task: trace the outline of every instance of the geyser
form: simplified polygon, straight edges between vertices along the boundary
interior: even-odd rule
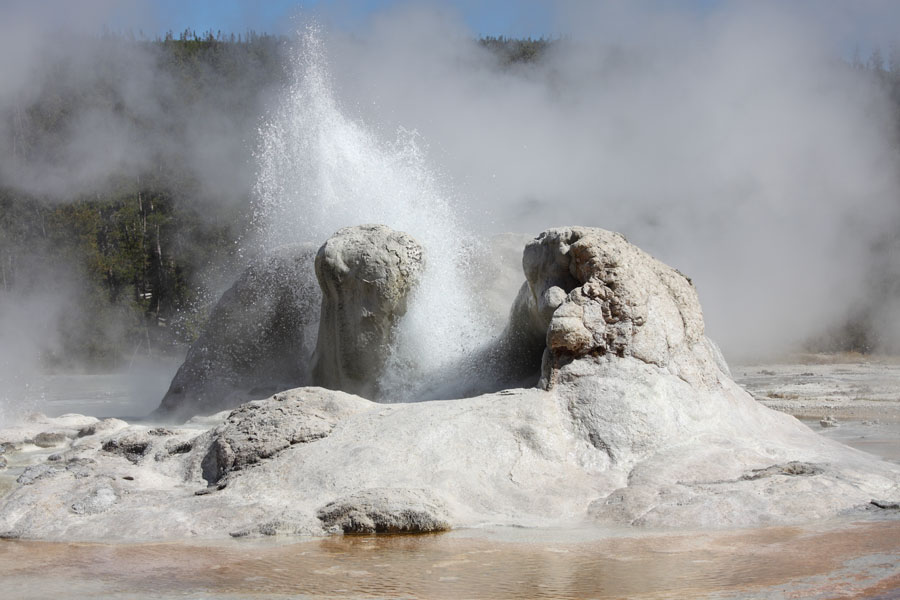
[[[334,96],[319,32],[311,27],[302,34],[300,46],[293,53],[293,79],[281,102],[260,131],[255,217],[263,250],[287,243],[306,242],[320,244],[342,227],[378,222],[413,236],[428,252],[428,263],[394,334],[395,342],[378,387],[395,400],[411,399],[429,376],[475,351],[489,339],[491,333],[481,307],[466,291],[466,264],[481,245],[461,223],[454,200],[428,165],[413,133],[401,130],[395,141],[385,142],[359,121],[348,117]]]
[[[46,438],[59,446],[53,460],[26,468],[14,489],[0,500],[0,537],[84,540],[320,534],[347,532],[423,532],[484,525],[561,526],[601,525],[668,528],[724,527],[797,522],[851,513],[861,517],[900,498],[900,468],[819,436],[791,416],[766,409],[732,381],[706,336],[698,298],[689,279],[607,230],[575,227],[548,230],[527,245],[524,259],[527,281],[509,323],[530,312],[529,325],[543,324],[547,344],[541,387],[510,389],[469,398],[401,404],[380,404],[343,392],[308,386],[284,391],[184,427],[156,428],[100,423],[76,416],[35,422],[21,430],[0,431],[0,441]],[[390,309],[380,314],[389,320],[414,278],[376,280],[401,265],[416,271],[418,248],[407,235],[367,225],[339,233],[319,256],[334,262],[322,282],[340,289],[343,273],[355,310],[335,339],[338,360],[352,359],[356,343],[379,345],[391,328],[359,326],[367,302]],[[378,362],[356,373],[371,379],[348,383],[365,388],[378,380]],[[339,289],[324,294],[324,307],[344,301]],[[372,250],[386,247],[406,256],[385,257]],[[340,343],[351,343],[349,355],[340,351]],[[359,281],[375,275],[368,289]]]

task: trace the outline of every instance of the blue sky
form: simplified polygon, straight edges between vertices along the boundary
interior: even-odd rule
[[[402,5],[431,5],[458,16],[473,33],[480,35],[502,35],[516,37],[529,37],[554,36],[562,34],[556,16],[562,5],[578,5],[576,1],[542,0],[422,0],[418,1],[402,0],[272,0],[262,1],[240,0],[155,0],[150,3],[156,25],[148,27],[147,34],[158,34],[168,29],[178,32],[189,28],[198,32],[207,30],[239,33],[248,29],[277,33],[281,33],[291,29],[290,16],[297,13],[323,15],[330,25],[348,29],[361,26],[374,14]],[[676,10],[702,14],[713,11],[722,0],[652,0],[641,4],[657,7],[661,10]],[[613,0],[612,4],[621,4],[621,0]],[[604,3],[600,0],[589,4]]]
[[[187,29],[203,32],[207,30],[240,33],[249,29],[271,33],[287,33],[295,29],[294,14],[313,15],[326,26],[349,30],[364,27],[372,15],[408,5],[436,6],[463,23],[475,35],[503,35],[513,37],[552,37],[569,34],[571,27],[590,33],[592,24],[578,22],[583,13],[590,19],[609,21],[619,15],[628,15],[624,22],[604,29],[628,37],[628,27],[642,27],[642,20],[657,16],[714,22],[717,14],[767,6],[788,18],[798,19],[818,30],[845,55],[857,45],[867,53],[875,43],[885,48],[900,37],[900,0],[77,0],[83,22],[104,23],[114,29],[139,29],[151,37],[169,30],[178,33]],[[56,3],[55,17],[59,19],[78,18],[71,8],[76,0],[0,0],[0,5],[27,6],[31,9]],[[92,3],[97,4],[93,13],[84,8]]]
[[[876,43],[883,48],[900,41],[900,0],[0,0],[0,22],[14,23],[19,31],[27,24],[34,28],[74,28],[96,33],[104,26],[117,31],[143,31],[146,36],[158,36],[170,30],[177,34],[186,29],[203,32],[241,33],[249,29],[271,33],[290,33],[298,25],[290,16],[299,13],[316,17],[325,27],[351,30],[364,28],[373,15],[411,5],[436,7],[463,24],[474,35],[501,35],[513,37],[551,37],[566,35],[611,36],[626,39],[636,31],[647,31],[650,22],[680,23],[691,22],[717,27],[720,15],[748,13],[752,10],[767,10],[770,17],[794,20],[820,33],[824,40],[848,55],[856,45],[865,55]],[[760,31],[760,43],[764,43],[765,31]]]

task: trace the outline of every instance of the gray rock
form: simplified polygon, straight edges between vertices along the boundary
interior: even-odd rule
[[[33,437],[33,444],[42,448],[49,448],[59,446],[63,444],[68,440],[65,434],[60,432],[42,432]]]
[[[310,364],[322,298],[313,273],[316,246],[303,244],[283,247],[248,267],[217,303],[197,340],[191,347],[155,414],[159,417],[174,420],[231,409],[248,400],[264,398],[278,391],[310,383]]]
[[[81,499],[75,502],[71,506],[72,512],[79,515],[95,515],[106,511],[114,505],[118,500],[118,496],[114,490],[108,485],[100,485],[92,490]]]
[[[262,523],[238,530],[230,532],[229,535],[234,538],[273,536],[280,535],[298,535],[307,534],[309,531],[305,523],[296,522],[289,519],[279,518],[266,521]]]
[[[76,458],[71,458],[67,461],[65,469],[73,475],[77,479],[81,479],[86,478],[92,475],[97,464],[96,459],[81,457],[74,457]]]
[[[806,462],[792,461],[785,464],[775,465],[760,469],[755,469],[748,473],[742,476],[742,480],[754,480],[778,475],[793,476],[810,476],[822,474],[826,470],[820,465]]]
[[[314,360],[313,377],[315,384],[360,395],[369,398],[378,398],[377,383],[387,360],[393,329],[398,318],[405,314],[408,295],[419,279],[423,268],[423,249],[412,237],[381,225],[366,225],[340,229],[320,248],[315,260],[316,275],[322,290],[322,309]]]
[[[65,467],[54,465],[42,464],[29,467],[17,478],[17,483],[24,485],[30,485],[42,479],[48,478],[65,471]]]
[[[4,470],[7,468],[8,462],[5,456],[0,456],[0,470]]]
[[[168,455],[184,454],[190,452],[193,448],[194,445],[192,440],[170,440],[166,442],[165,449]]]
[[[704,333],[697,297],[687,279],[607,231],[578,228],[551,231],[535,240],[525,258],[528,284],[517,305],[533,333],[545,328],[547,346],[542,388],[515,389],[458,400],[382,405],[337,391],[308,387],[276,395],[165,435],[153,435],[144,427],[130,427],[105,440],[116,442],[105,452],[99,443],[73,444],[62,453],[77,459],[25,471],[31,485],[21,485],[0,498],[0,530],[40,539],[160,539],[333,532],[425,531],[488,525],[538,527],[583,526],[586,519],[601,525],[678,528],[734,527],[801,522],[834,516],[870,503],[872,498],[896,499],[900,493],[900,467],[821,437],[792,417],[764,408],[730,379]],[[109,509],[109,492],[100,493],[97,512],[86,519],[92,486],[108,485],[119,497]],[[148,448],[130,448],[136,462],[124,462],[129,439]],[[49,421],[27,435],[59,425]]]
[[[451,529],[445,505],[426,490],[391,488],[377,488],[364,490],[329,503],[317,511],[317,516],[322,522],[327,531],[362,534],[383,533],[422,533],[444,531]]]
[[[139,431],[137,432],[129,432],[114,438],[110,439],[103,443],[102,451],[122,456],[135,464],[141,461],[144,457],[150,453],[152,442],[147,432]]]
[[[246,403],[231,413],[224,424],[214,429],[209,449],[202,461],[203,478],[211,485],[219,482],[229,473],[260,462],[295,444],[306,444],[326,437],[339,422],[358,412],[369,409],[370,403],[360,398],[337,392],[329,392],[316,388],[304,388],[280,393],[267,400]]]
[[[77,437],[80,438],[96,435],[99,433],[108,433],[117,431],[127,427],[128,424],[122,420],[114,418],[107,418],[81,428],[78,432]]]

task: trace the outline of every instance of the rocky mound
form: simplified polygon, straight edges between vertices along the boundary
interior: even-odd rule
[[[196,342],[190,348],[184,362],[177,372],[156,413],[157,417],[173,420],[182,420],[196,414],[209,414],[233,407],[248,400],[266,397],[277,391],[311,383],[310,365],[322,296],[315,282],[312,266],[317,247],[310,245],[296,245],[281,248],[247,268],[216,305]]]
[[[217,416],[206,432],[191,426],[159,430],[143,427],[101,429],[64,443],[53,460],[27,467],[0,503],[0,533],[5,536],[53,539],[143,539],[349,532],[412,532],[481,525],[582,526],[587,523],[622,526],[681,528],[739,526],[806,521],[856,511],[862,516],[900,501],[900,467],[818,436],[792,417],[763,408],[731,380],[714,346],[705,338],[701,310],[690,281],[612,233],[596,229],[570,228],[547,231],[527,246],[523,262],[527,281],[512,313],[526,322],[519,330],[546,328],[541,387],[509,390],[466,399],[383,405],[344,393],[316,388],[290,390]]]

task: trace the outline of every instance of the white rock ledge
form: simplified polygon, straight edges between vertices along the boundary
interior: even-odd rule
[[[488,524],[539,527],[575,526],[590,523],[676,528],[719,527],[800,522],[827,517],[867,505],[873,499],[900,499],[900,467],[820,437],[792,417],[763,408],[733,383],[702,394],[659,368],[633,359],[595,359],[590,387],[598,394],[590,407],[583,402],[583,377],[550,390],[512,390],[468,399],[382,406],[348,394],[316,388],[300,388],[243,406],[217,427],[201,432],[190,428],[157,429],[134,425],[118,431],[71,439],[56,459],[27,468],[0,503],[0,534],[5,537],[56,540],[138,540],[285,534],[321,535],[341,531],[428,531]],[[203,472],[225,441],[232,456],[225,469]]]

